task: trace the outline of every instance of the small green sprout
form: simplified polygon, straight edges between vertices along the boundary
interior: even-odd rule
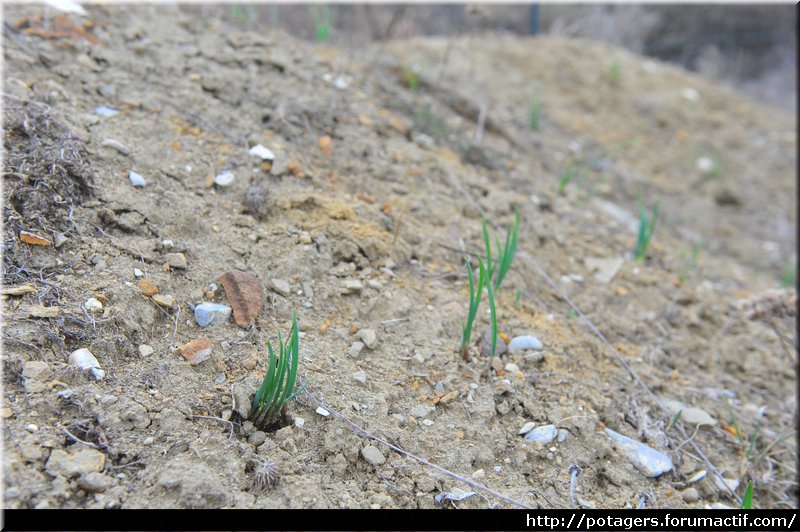
[[[492,360],[495,355],[497,342],[498,330],[494,296],[491,282],[487,282],[486,286],[490,308],[491,330],[492,342],[489,363],[491,365]],[[479,266],[482,271],[483,269],[482,276],[485,272],[483,261],[479,259]]]
[[[465,257],[465,264],[468,273],[469,289],[469,308],[467,318],[463,330],[460,351],[462,358],[467,359],[472,329],[479,305],[484,285],[486,282],[486,271],[482,259],[480,262],[480,269],[477,290],[475,288],[474,278],[472,268],[469,259]]]
[[[679,410],[671,419],[670,423],[669,424],[669,428],[676,426],[682,416],[683,410]]]
[[[753,509],[753,494],[754,488],[752,479],[750,480],[745,491],[740,508],[741,509]]]
[[[277,359],[271,342],[267,342],[269,357],[268,369],[260,386],[253,399],[250,419],[257,427],[266,428],[276,423],[279,417],[285,414],[286,403],[297,396],[305,388],[305,384],[298,390],[294,391],[298,369],[299,347],[298,327],[297,323],[296,312],[293,312],[292,327],[288,343],[284,345],[280,332],[278,334],[279,355]]]
[[[572,162],[563,172],[559,181],[558,194],[562,196],[565,195],[567,186],[580,174],[583,166],[583,162],[581,159]]]
[[[488,229],[486,220],[483,221],[483,235],[487,260],[487,279],[491,280],[494,276],[494,291],[499,290],[501,284],[509,270],[517,248],[518,238],[519,218],[518,211],[515,210],[515,219],[513,227],[507,230],[505,245],[501,244],[499,238],[495,234],[495,239],[498,253],[496,265],[492,259],[492,255]]]
[[[515,301],[514,303],[515,309],[519,309],[521,305],[522,296],[522,292],[520,289],[516,289],[515,294]]]
[[[637,262],[643,262],[645,258],[655,226],[658,213],[658,201],[654,207],[652,217],[648,220],[648,213],[641,201],[639,204],[640,212],[640,223],[634,255]]]
[[[535,131],[539,131],[539,120],[541,115],[542,105],[541,101],[537,98],[534,98],[530,105],[529,112],[529,126],[531,130]]]
[[[408,86],[412,91],[417,92],[419,88],[420,83],[419,78],[410,67],[402,66],[404,80]]]
[[[329,6],[325,6],[316,9],[312,7],[311,13],[316,22],[315,27],[316,38],[318,43],[326,43],[330,35],[331,25],[331,12]]]
[[[794,262],[788,262],[784,268],[782,279],[782,284],[781,282],[783,288],[788,288],[796,286],[796,273],[797,269]]]
[[[619,85],[620,80],[621,76],[621,66],[619,61],[615,60],[609,68],[608,73],[608,78],[609,82],[613,85]]]

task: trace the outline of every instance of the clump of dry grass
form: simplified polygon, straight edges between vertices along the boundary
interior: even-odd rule
[[[779,290],[768,290],[750,299],[740,301],[737,305],[737,309],[745,311],[745,317],[750,320],[761,320],[772,318],[796,317],[797,309],[797,295],[795,289],[781,289]]]

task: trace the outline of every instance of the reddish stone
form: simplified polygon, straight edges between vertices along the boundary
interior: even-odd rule
[[[178,351],[192,366],[197,365],[210,356],[212,349],[212,345],[210,340],[206,338],[198,338],[178,347]]]
[[[261,283],[257,277],[251,273],[233,270],[226,273],[219,278],[220,283],[224,289],[229,303],[233,310],[234,319],[238,326],[247,328],[253,325],[263,305],[263,292]]]

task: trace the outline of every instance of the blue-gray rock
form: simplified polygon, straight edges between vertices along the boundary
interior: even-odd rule
[[[628,458],[639,471],[648,477],[656,477],[673,469],[673,463],[669,456],[626,436],[618,433],[606,427],[605,431],[611,438],[617,446],[624,450]]]
[[[221,324],[227,322],[231,316],[232,308],[226,305],[205,302],[195,306],[195,320],[201,327],[205,327],[211,324]]]
[[[104,117],[108,117],[113,116],[119,113],[119,110],[105,106],[100,106],[95,109],[95,113],[100,116]]]
[[[146,184],[146,180],[139,174],[133,171],[129,171],[129,177],[131,184],[135,187],[144,187]]]
[[[508,345],[508,350],[542,350],[543,346],[541,342],[538,338],[531,336],[518,336],[513,338]]]
[[[554,425],[543,425],[532,430],[525,435],[525,440],[546,445],[552,442],[558,435],[558,428]]]

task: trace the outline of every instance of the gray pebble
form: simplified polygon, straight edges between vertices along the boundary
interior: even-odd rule
[[[115,480],[113,478],[98,472],[91,472],[81,476],[77,482],[79,487],[87,491],[96,493],[105,491],[110,488],[115,484]]]
[[[359,371],[353,374],[353,378],[360,384],[365,386],[366,384],[367,375],[366,374],[363,370],[359,370]]]
[[[364,343],[362,342],[354,342],[351,346],[349,350],[349,355],[354,358],[359,356],[364,347]]]
[[[366,445],[361,451],[362,457],[369,463],[375,466],[383,464],[386,460],[386,459],[379,449],[371,445]]]
[[[424,404],[418,404],[411,409],[410,414],[415,417],[419,418],[423,418],[435,410],[434,407]]]
[[[639,471],[649,478],[657,477],[673,468],[673,463],[669,456],[628,437],[607,428],[604,430],[619,447],[624,450],[628,458]]]
[[[543,425],[532,430],[525,435],[525,440],[546,445],[552,442],[558,435],[558,430],[555,425]]]
[[[222,324],[228,321],[232,312],[232,308],[226,305],[205,302],[196,306],[194,314],[195,320],[199,326],[204,327],[208,326],[210,324]]]
[[[359,338],[361,339],[366,347],[370,349],[374,349],[378,346],[378,341],[376,331],[372,329],[361,329],[358,333]]]
[[[258,447],[264,443],[266,439],[266,433],[262,431],[257,430],[251,434],[248,438],[248,442],[255,447]]]
[[[346,279],[341,282],[341,288],[340,292],[343,294],[350,294],[356,292],[360,292],[363,290],[364,286],[362,282],[358,280],[350,279]]]
[[[696,502],[700,500],[700,497],[697,489],[693,487],[689,487],[681,493],[681,497],[685,502],[690,503]]]
[[[285,297],[289,296],[291,292],[291,288],[289,282],[285,280],[281,279],[271,279],[269,283],[269,287],[276,292],[281,295]]]

